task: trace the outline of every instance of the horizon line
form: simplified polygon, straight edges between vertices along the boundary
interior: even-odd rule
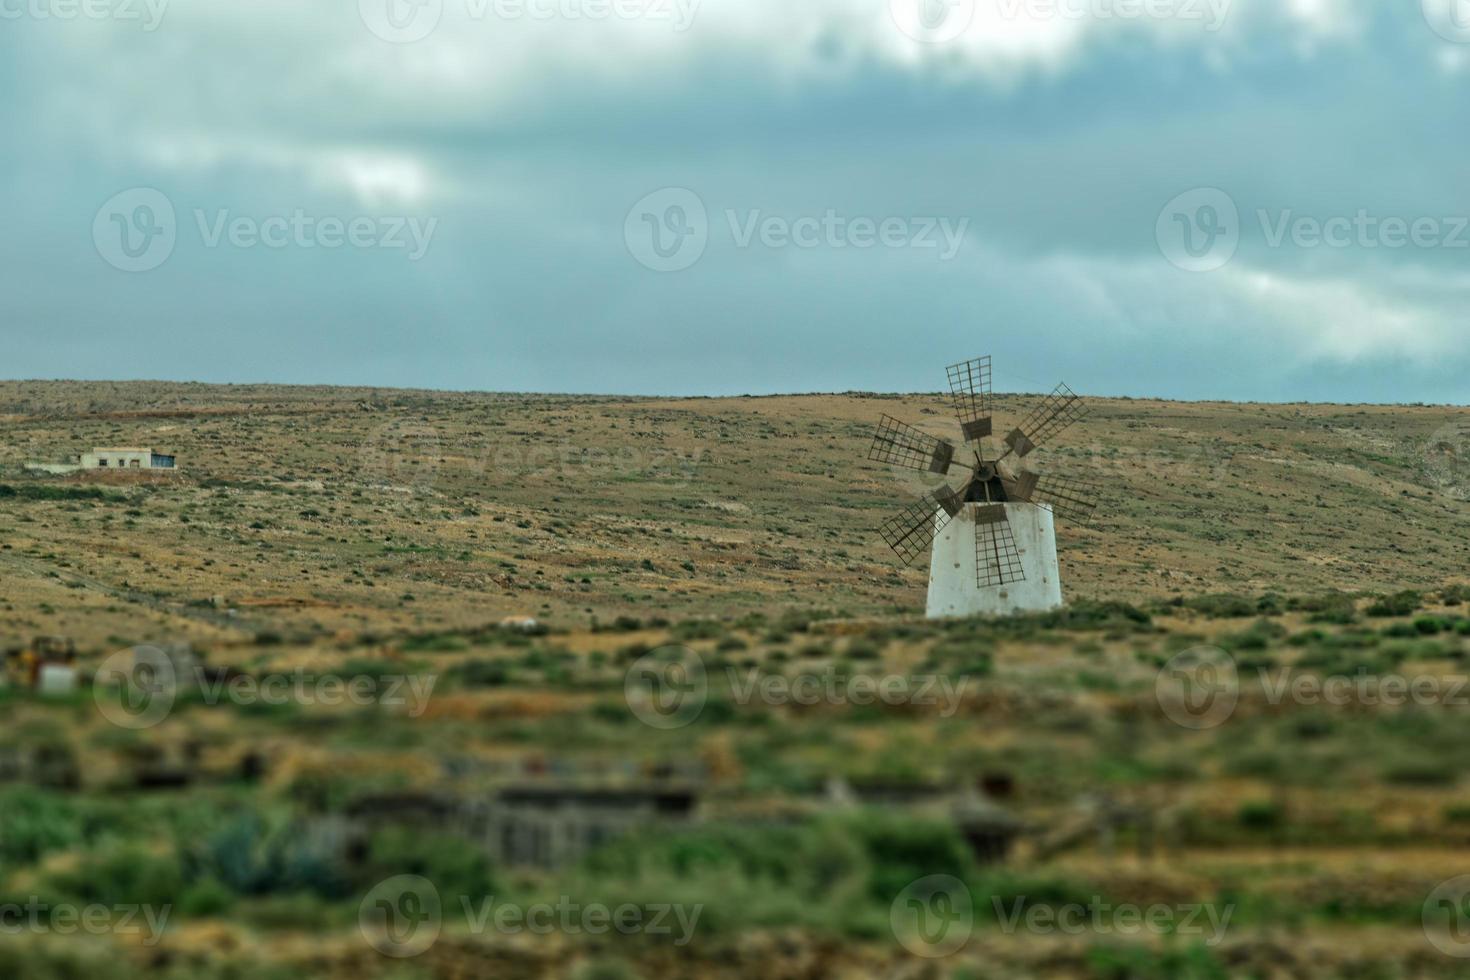
[[[751,398],[867,396],[933,396],[948,397],[950,393],[941,389],[897,391],[870,389],[746,392],[712,394],[706,393],[669,393],[530,390],[526,389],[430,388],[368,383],[334,383],[259,381],[233,382],[144,378],[0,378],[0,385],[19,384],[92,385],[96,384],[190,386],[221,388],[250,388],[317,389],[435,394],[667,400],[711,400]],[[1367,401],[1355,402],[1336,401],[1236,399],[1217,397],[1182,398],[1156,395],[1094,394],[1078,392],[1080,398],[1101,400],[1170,402],[1184,404],[1361,406],[1417,408],[1466,408],[1470,405],[1451,402]],[[1038,396],[1047,394],[1043,391],[997,390],[993,394],[1003,396]]]

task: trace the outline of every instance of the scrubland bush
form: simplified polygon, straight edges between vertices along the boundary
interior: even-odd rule
[[[805,927],[825,932],[881,936],[886,929],[889,904],[910,882],[930,874],[948,873],[965,880],[975,872],[968,848],[951,824],[864,810],[800,824],[709,825],[673,834],[646,834],[616,842],[591,855],[571,876],[577,894],[614,906],[624,902],[673,901],[706,906],[700,920],[700,934],[736,933],[747,928]]]
[[[1407,616],[1418,610],[1422,604],[1423,598],[1419,592],[1412,590],[1404,590],[1388,596],[1379,597],[1365,610],[1370,617],[1377,617]]]

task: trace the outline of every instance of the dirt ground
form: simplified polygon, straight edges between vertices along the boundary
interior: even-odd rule
[[[465,628],[517,613],[573,630],[621,616],[680,618],[795,605],[861,615],[922,608],[927,558],[905,569],[875,532],[879,522],[933,486],[925,478],[866,460],[872,429],[884,413],[910,421],[939,437],[959,438],[945,396],[848,394],[682,400],[440,393],[367,389],[136,383],[0,382],[0,482],[17,487],[101,485],[103,499],[5,498],[0,505],[0,635],[67,634],[89,649],[161,640],[244,641],[268,631],[299,638]],[[1455,407],[1237,404],[1088,399],[1090,415],[1033,458],[1037,470],[1079,476],[1100,483],[1101,504],[1089,527],[1058,521],[1064,585],[1069,599],[1331,588],[1368,591],[1438,585],[1470,568],[1470,410]],[[179,471],[171,476],[36,477],[21,470],[25,461],[65,461],[95,446],[136,446],[178,455]],[[999,396],[997,428],[1020,419],[1037,398]]]

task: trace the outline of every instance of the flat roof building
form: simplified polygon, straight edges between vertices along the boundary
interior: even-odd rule
[[[175,456],[155,453],[150,448],[116,447],[99,447],[88,453],[81,454],[81,465],[83,469],[105,468],[128,469],[174,469],[176,464]]]

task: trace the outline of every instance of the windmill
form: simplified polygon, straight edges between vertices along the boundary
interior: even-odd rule
[[[1084,521],[1096,506],[1096,487],[1087,481],[1056,475],[1042,475],[1026,468],[1027,458],[1047,440],[1061,433],[1086,414],[1080,398],[1062,383],[1001,440],[1004,449],[988,447],[993,430],[990,356],[950,366],[947,370],[953,404],[963,437],[963,448],[884,414],[868,455],[869,459],[945,478],[956,468],[969,471],[961,488],[952,490],[947,482],[882,523],[879,533],[907,565],[933,543],[927,611],[929,617],[994,614],[1052,609],[1062,604],[1053,515]]]

